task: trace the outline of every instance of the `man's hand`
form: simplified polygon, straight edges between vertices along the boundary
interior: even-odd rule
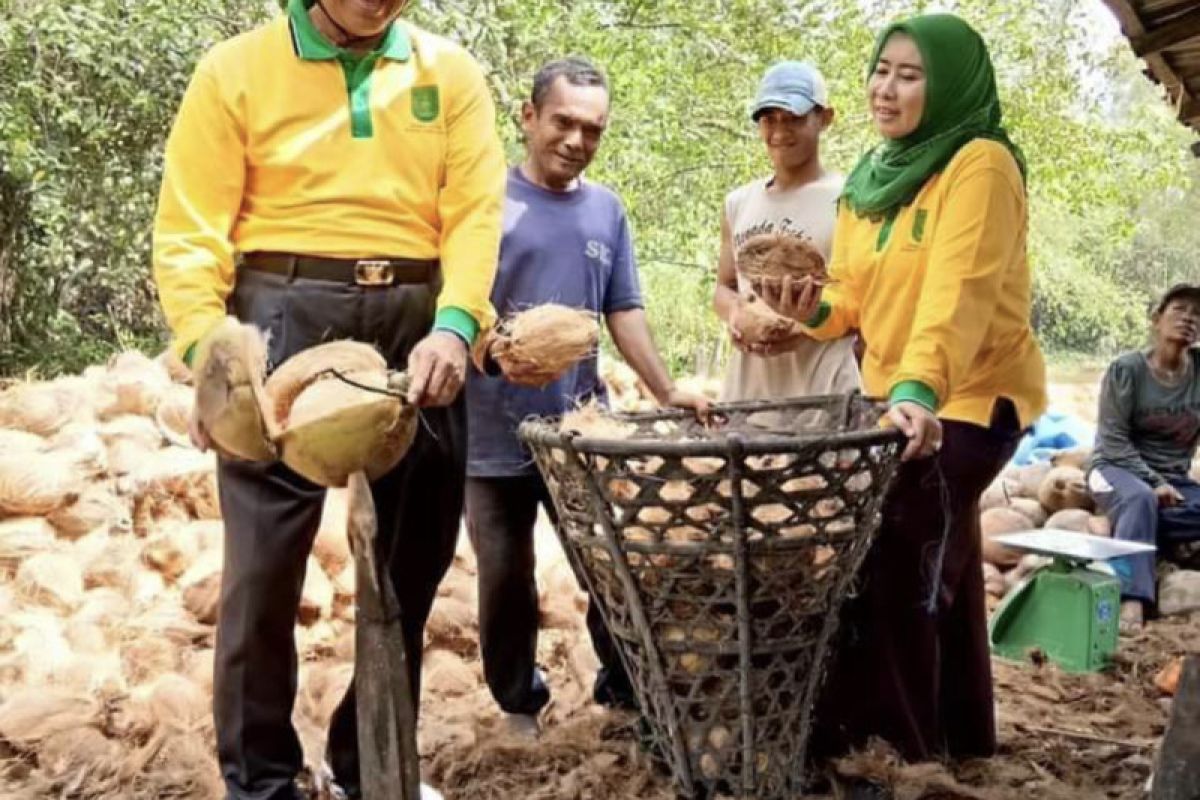
[[[673,407],[692,410],[703,423],[708,420],[711,409],[711,402],[706,396],[672,387],[667,394],[664,404]]]
[[[1175,487],[1168,484],[1158,486],[1154,489],[1154,493],[1158,501],[1159,506],[1164,508],[1176,506],[1183,503],[1185,499],[1181,493]]]
[[[928,457],[937,453],[942,447],[943,429],[935,414],[920,404],[906,401],[896,403],[889,409],[888,417],[897,428],[908,437],[909,442],[901,457],[902,461]]]
[[[771,309],[783,316],[801,323],[805,323],[816,315],[820,307],[823,285],[810,277],[794,278],[789,274],[781,278],[771,278],[759,279],[752,282],[752,289]]]
[[[461,388],[465,379],[467,356],[467,346],[456,334],[446,331],[433,331],[419,342],[410,353],[407,368],[410,379],[408,401],[419,407],[448,405],[454,400]]]
[[[213,447],[213,441],[205,428],[199,417],[198,409],[193,405],[188,422],[188,429],[189,437],[194,447],[202,452],[206,452]]]

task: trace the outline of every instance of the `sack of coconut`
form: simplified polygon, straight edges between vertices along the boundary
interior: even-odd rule
[[[518,385],[542,387],[561,377],[575,364],[595,351],[599,337],[599,325],[594,314],[586,310],[555,304],[544,304],[504,318],[491,330],[481,336],[472,353],[474,363],[481,372],[489,372],[489,360],[496,364],[507,380]]]

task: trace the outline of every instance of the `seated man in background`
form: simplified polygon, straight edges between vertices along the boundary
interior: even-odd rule
[[[1096,445],[1088,484],[1100,510],[1109,517],[1116,539],[1159,545],[1200,540],[1200,485],[1188,475],[1200,438],[1200,351],[1195,346],[1200,337],[1200,285],[1177,285],[1164,294],[1152,316],[1152,344],[1150,349],[1123,354],[1110,365],[1102,384]],[[1155,604],[1155,553],[1113,561],[1122,583],[1121,625],[1126,632],[1142,627],[1146,606]]]

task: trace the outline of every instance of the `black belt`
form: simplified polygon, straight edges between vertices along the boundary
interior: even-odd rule
[[[269,252],[250,252],[242,255],[241,264],[246,269],[285,276],[289,279],[302,278],[368,286],[389,286],[403,284],[423,284],[432,282],[439,272],[439,261],[435,259],[381,258],[355,259],[342,259]]]

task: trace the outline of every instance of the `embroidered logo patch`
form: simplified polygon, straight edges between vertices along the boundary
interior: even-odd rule
[[[915,242],[922,242],[928,215],[927,209],[918,209],[915,214],[912,232],[912,237]]]
[[[432,122],[438,117],[440,110],[440,99],[438,86],[421,86],[414,87],[411,93],[412,115],[421,122]]]

